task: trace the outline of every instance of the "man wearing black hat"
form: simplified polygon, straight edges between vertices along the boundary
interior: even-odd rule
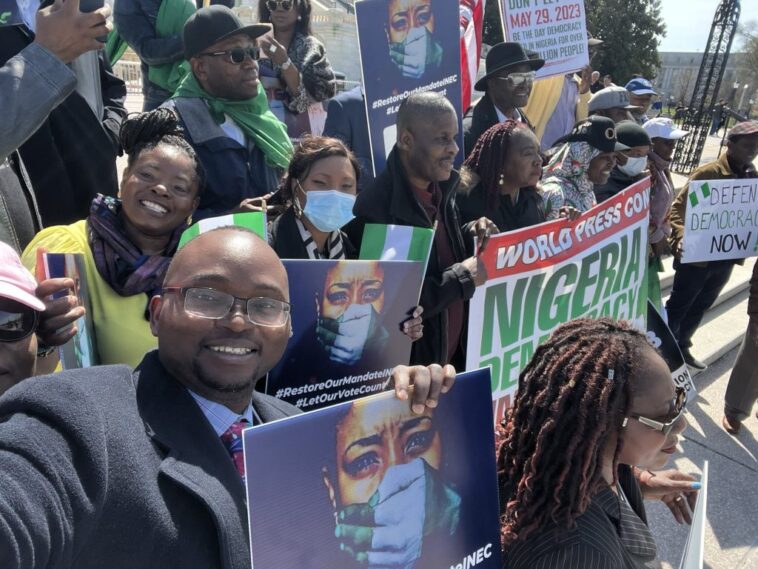
[[[206,173],[206,184],[194,219],[246,210],[250,199],[264,195],[276,189],[282,172],[289,163],[292,147],[284,125],[270,112],[265,94],[258,80],[258,50],[255,40],[272,28],[267,24],[243,25],[233,12],[225,6],[217,5],[198,10],[187,21],[183,29],[184,52],[193,70],[182,81],[172,99],[164,105],[176,111],[186,131],[186,137],[197,153]]]
[[[528,103],[536,71],[544,65],[545,61],[539,58],[530,58],[521,45],[515,42],[506,42],[495,45],[487,54],[486,61],[487,74],[475,84],[475,89],[486,93],[463,117],[464,143],[464,153],[468,157],[479,137],[492,126],[510,119],[525,123],[534,130],[528,118],[521,108]]]

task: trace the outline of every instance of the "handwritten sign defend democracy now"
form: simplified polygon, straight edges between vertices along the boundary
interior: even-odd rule
[[[545,66],[537,71],[537,79],[574,72],[589,64],[588,41],[584,0],[500,0],[501,11],[505,33],[507,40],[520,43],[524,48],[537,52],[546,62]]]
[[[686,207],[682,262],[687,263],[717,260],[738,259],[758,255],[758,179],[729,179],[721,180],[692,181],[689,185]]]
[[[647,312],[647,243],[650,179],[646,178],[586,212],[573,222],[561,219],[491,237],[482,255],[488,277],[487,282],[478,288],[470,302],[466,370],[491,367],[492,392],[496,423],[502,418],[516,392],[519,374],[532,357],[540,343],[544,342],[558,325],[580,317],[609,317],[630,321],[644,331]]]

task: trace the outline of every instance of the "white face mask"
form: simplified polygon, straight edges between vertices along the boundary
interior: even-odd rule
[[[618,165],[619,170],[630,177],[634,177],[642,173],[645,169],[647,165],[647,157],[640,157],[636,158],[632,157],[627,157],[627,163],[623,165]]]

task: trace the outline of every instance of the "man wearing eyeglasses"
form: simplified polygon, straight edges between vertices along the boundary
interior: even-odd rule
[[[486,93],[463,117],[464,141],[464,150],[466,157],[470,154],[480,136],[492,126],[510,119],[525,123],[534,130],[527,116],[521,108],[528,103],[534,80],[536,71],[544,66],[545,60],[537,58],[530,58],[521,45],[514,42],[505,42],[494,46],[488,53],[486,59],[486,75],[475,84],[475,89]]]
[[[185,136],[197,153],[206,173],[206,185],[200,199],[200,204],[194,215],[195,219],[248,210],[251,199],[276,191],[281,174],[288,164],[292,151],[292,146],[285,127],[269,109],[265,93],[259,81],[257,38],[272,29],[268,24],[243,25],[233,12],[225,6],[215,5],[196,11],[186,22],[183,33],[185,55],[193,72],[184,77],[172,99],[163,106],[175,109],[185,130]]]
[[[288,281],[284,267],[274,251],[260,238],[245,228],[227,227],[205,232],[188,243],[172,259],[162,294],[150,300],[150,327],[158,339],[158,349],[148,353],[135,371],[125,366],[106,366],[69,371],[24,381],[0,399],[0,505],[0,568],[29,569],[47,567],[86,569],[117,568],[249,569],[251,565],[240,433],[243,428],[292,415],[298,411],[286,403],[254,391],[256,381],[267,374],[283,354],[291,333]],[[421,413],[437,404],[439,392],[449,390],[455,377],[452,367],[399,367],[392,371],[397,397],[411,400],[413,413]]]

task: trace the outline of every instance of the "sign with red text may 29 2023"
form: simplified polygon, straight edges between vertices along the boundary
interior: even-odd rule
[[[650,181],[646,178],[573,220],[561,219],[491,237],[481,256],[487,270],[487,282],[478,288],[470,303],[466,369],[491,368],[492,392],[496,423],[500,421],[516,393],[519,374],[529,361],[540,343],[544,342],[559,324],[581,317],[610,317],[631,322],[641,330],[645,330],[647,311],[647,246]]]
[[[518,42],[526,49],[536,52],[547,62],[537,73],[537,78],[541,78],[570,73],[581,69],[589,63],[588,40],[584,0],[499,0],[505,33],[507,41]]]

